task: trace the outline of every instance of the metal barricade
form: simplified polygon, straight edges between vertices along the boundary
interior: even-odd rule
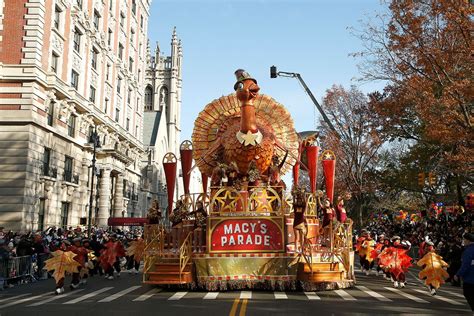
[[[20,257],[14,257],[4,260],[0,264],[0,286],[3,287],[7,283],[18,281],[32,282],[36,280],[33,269],[33,260],[32,256],[22,256]]]

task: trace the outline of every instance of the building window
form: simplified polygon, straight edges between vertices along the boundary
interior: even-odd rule
[[[138,137],[138,132],[139,128],[138,124],[135,128],[135,137]]]
[[[152,111],[153,107],[153,90],[151,86],[147,86],[145,90],[145,110],[148,111]]]
[[[133,29],[131,29],[130,40],[130,41],[133,46],[135,35],[135,30]]]
[[[140,26],[143,30],[144,23],[144,19],[142,15],[140,17]]]
[[[115,121],[118,122],[119,122],[120,118],[120,110],[117,106],[115,113]]]
[[[74,138],[75,134],[76,116],[72,115],[71,114],[68,120],[68,126],[67,124],[68,130],[68,135]]]
[[[59,55],[58,55],[54,52],[52,52],[51,63],[51,71],[52,71],[57,74],[58,72],[58,67]]]
[[[112,42],[112,37],[113,33],[111,29],[109,27],[108,32],[108,46],[111,46]]]
[[[68,223],[68,219],[70,204],[69,202],[62,202],[61,205],[61,216],[60,214],[61,220],[61,225],[63,229],[67,229]]]
[[[125,13],[121,11],[120,14],[120,23],[121,27],[124,27],[125,21]]]
[[[123,57],[123,53],[124,47],[122,44],[119,44],[118,56],[121,61]]]
[[[126,121],[126,130],[129,131],[130,123],[130,118],[127,118]]]
[[[72,70],[71,75],[71,86],[75,88],[77,90],[78,90],[79,78],[79,74],[74,70]]]
[[[90,92],[89,101],[95,103],[96,97],[96,91],[95,87],[91,86],[90,87]]]
[[[136,103],[136,111],[139,111],[139,108],[140,100],[137,96]]]
[[[56,5],[55,8],[54,16],[54,20],[53,24],[55,29],[58,30],[59,30],[60,26],[61,13],[61,9]]]
[[[107,64],[106,73],[106,79],[108,82],[110,78],[110,74],[111,66],[110,64]]]
[[[112,13],[113,7],[113,0],[109,0],[109,11],[111,11]]]
[[[132,12],[135,16],[136,12],[137,5],[136,4],[136,0],[132,0],[132,5],[131,10],[132,8]]]
[[[80,32],[77,28],[74,29],[73,46],[74,50],[79,53],[80,51],[81,38],[82,34]]]
[[[129,61],[129,71],[132,72],[133,72],[133,65],[134,61],[130,56]]]
[[[94,13],[93,22],[96,29],[97,30],[99,30],[100,19],[100,15],[98,11],[96,10],[94,10]]]
[[[109,99],[105,98],[104,111],[106,114],[107,112],[107,111],[109,103]]]
[[[72,182],[72,178],[73,162],[73,158],[68,156],[65,156],[65,160],[64,171],[63,180],[68,182]]]
[[[54,102],[51,102],[49,105],[47,113],[47,121],[48,125],[53,126],[54,112]]]
[[[83,0],[77,0],[75,1],[76,3],[79,7],[80,8],[82,9],[83,5]]]
[[[45,207],[45,200],[44,198],[40,198],[39,204],[38,219],[38,230],[43,231],[44,227],[44,223]]]
[[[46,147],[44,148],[43,161],[43,175],[48,176],[50,173],[50,169],[51,153],[51,149]]]
[[[97,65],[98,55],[99,53],[97,49],[93,48],[92,51],[92,57],[91,64],[93,69],[97,70]]]
[[[127,104],[130,105],[131,97],[132,93],[132,89],[129,88],[128,91],[127,100]]]
[[[120,94],[121,92],[122,78],[118,77],[117,84],[117,93]]]

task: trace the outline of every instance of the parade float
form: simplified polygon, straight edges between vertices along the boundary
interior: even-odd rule
[[[222,290],[244,289],[313,290],[325,290],[351,287],[354,283],[352,236],[352,222],[348,220],[342,223],[334,221],[324,227],[317,216],[318,198],[321,194],[317,189],[317,170],[320,163],[324,174],[326,196],[333,203],[336,157],[329,149],[321,153],[314,136],[301,138],[295,130],[291,116],[284,106],[268,96],[259,94],[259,87],[256,80],[243,70],[237,70],[236,75],[235,93],[219,98],[206,105],[195,121],[192,140],[181,143],[179,160],[173,153],[167,153],[162,160],[168,188],[174,188],[178,162],[181,163],[185,194],[174,202],[174,191],[169,189],[167,217],[177,224],[170,227],[167,220],[161,220],[145,226],[145,241],[143,282],[150,284],[187,286],[191,289]],[[198,168],[202,175],[203,192],[189,193],[189,176],[193,168]],[[300,168],[307,170],[310,182],[310,190],[306,191],[298,183]],[[288,171],[293,171],[293,190],[287,189],[280,177]],[[296,226],[302,237],[295,241]],[[206,224],[196,226],[196,220]],[[206,215],[200,217],[203,208]],[[292,225],[296,220],[300,225]]]

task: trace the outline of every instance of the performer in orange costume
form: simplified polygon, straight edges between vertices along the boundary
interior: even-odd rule
[[[78,272],[72,274],[72,281],[70,286],[71,290],[76,289],[80,284],[85,284],[87,279],[87,274],[84,275],[82,281],[80,275],[82,269],[86,269],[85,265],[87,258],[88,250],[81,245],[81,238],[75,238],[73,241],[73,245],[68,248],[68,252],[69,250],[77,255],[73,259],[78,262],[81,266],[78,268]]]
[[[401,238],[398,236],[393,236],[392,239],[392,246],[385,249],[379,256],[379,261],[382,267],[387,268],[391,276],[394,281],[394,287],[405,288],[405,274],[408,270],[411,265],[411,258],[405,253],[410,249],[411,245],[408,241],[401,242]]]

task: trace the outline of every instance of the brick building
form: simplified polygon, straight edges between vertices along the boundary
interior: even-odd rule
[[[145,78],[147,63],[147,28],[149,16],[150,0],[2,0],[0,4],[0,226],[16,230],[42,229],[48,226],[75,226],[86,220],[89,208],[92,150],[89,136],[96,129],[100,138],[101,147],[97,153],[93,221],[104,227],[109,216],[141,216],[145,207],[140,196],[143,182],[141,161],[144,154],[143,133]]]

